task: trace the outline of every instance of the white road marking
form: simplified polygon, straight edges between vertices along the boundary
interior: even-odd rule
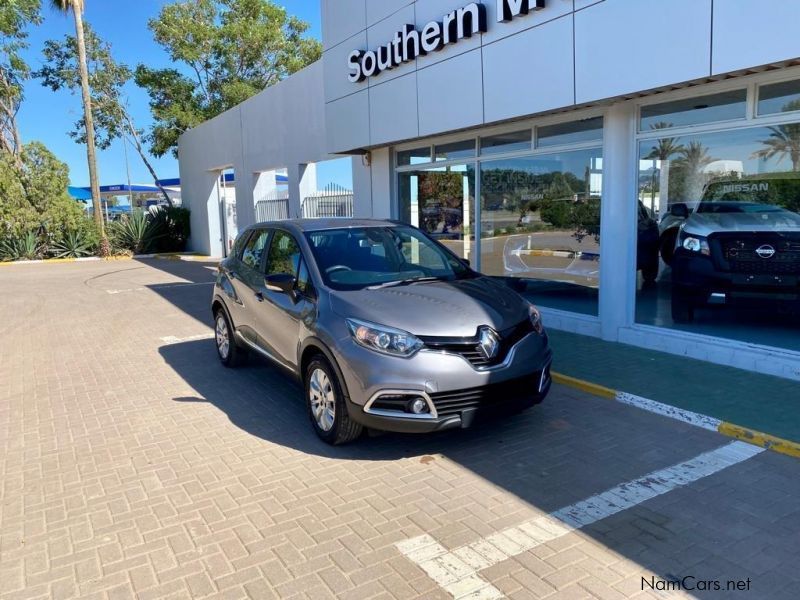
[[[712,417],[679,408],[642,397],[622,392],[616,392],[616,399],[617,401],[657,414],[664,416],[712,431],[717,432],[718,428],[722,421]]]
[[[134,292],[148,290],[154,290],[175,288],[182,287],[188,287],[206,285],[214,285],[214,280],[209,282],[180,283],[164,284],[157,284],[146,287],[140,287],[124,289],[115,289],[105,290],[109,294],[116,294]]]
[[[160,337],[160,340],[166,344],[169,345],[188,342],[195,341],[214,339],[215,337],[214,333],[207,333],[201,334],[180,338],[173,336]]]
[[[740,463],[761,453],[765,449],[742,442],[736,441],[683,462],[620,485],[549,514],[529,520],[517,526],[508,528],[474,542],[449,551],[429,535],[425,534],[396,544],[401,553],[417,564],[441,587],[457,599],[493,600],[503,597],[503,593],[481,576],[479,572],[500,562],[649,500]]]

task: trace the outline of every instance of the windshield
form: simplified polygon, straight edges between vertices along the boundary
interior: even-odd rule
[[[375,286],[403,285],[438,280],[445,281],[473,277],[474,273],[456,256],[414,228],[403,226],[391,227],[378,226],[373,227],[345,228],[305,233],[315,259],[326,285],[336,290],[352,290]]]
[[[775,179],[773,180],[729,181],[714,182],[708,186],[697,209],[697,213],[754,213],[777,212],[796,211],[800,204],[800,179]]]

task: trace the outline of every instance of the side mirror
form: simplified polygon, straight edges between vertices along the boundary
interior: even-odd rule
[[[670,206],[670,214],[675,217],[685,219],[689,218],[689,209],[687,204],[683,203],[675,203]]]
[[[267,275],[265,278],[265,286],[267,290],[277,292],[293,295],[296,283],[296,279],[293,275],[286,273],[278,273],[280,274]]]
[[[465,258],[460,258],[461,261],[465,266],[470,267],[471,265],[470,260]]]

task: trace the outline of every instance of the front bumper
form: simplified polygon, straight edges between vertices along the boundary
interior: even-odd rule
[[[685,296],[692,298],[694,304],[716,304],[761,307],[764,302],[793,304],[800,307],[800,278],[796,275],[731,273],[717,269],[712,258],[680,249],[675,252],[672,276],[673,285]]]
[[[540,403],[549,392],[552,355],[545,335],[531,333],[518,342],[511,350],[503,364],[487,369],[477,369],[459,355],[426,350],[422,350],[409,359],[381,355],[357,345],[349,339],[340,341],[337,356],[348,391],[348,408],[351,418],[369,428],[408,433],[424,433],[459,427],[467,427],[487,417],[521,409]],[[415,415],[397,410],[380,409],[382,398],[396,397],[403,394],[424,398],[429,404],[430,412],[424,415]]]

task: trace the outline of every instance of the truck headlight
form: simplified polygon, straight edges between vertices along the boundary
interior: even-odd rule
[[[708,243],[707,238],[682,231],[680,237],[680,244],[682,248],[691,252],[701,253],[702,255],[710,256],[710,247]]]
[[[543,321],[540,313],[536,307],[530,304],[529,309],[529,316],[534,330],[537,334],[542,335],[544,331]]]
[[[404,357],[409,357],[416,353],[424,344],[417,337],[405,331],[356,319],[345,319],[349,330],[355,342],[371,350],[385,354]]]

